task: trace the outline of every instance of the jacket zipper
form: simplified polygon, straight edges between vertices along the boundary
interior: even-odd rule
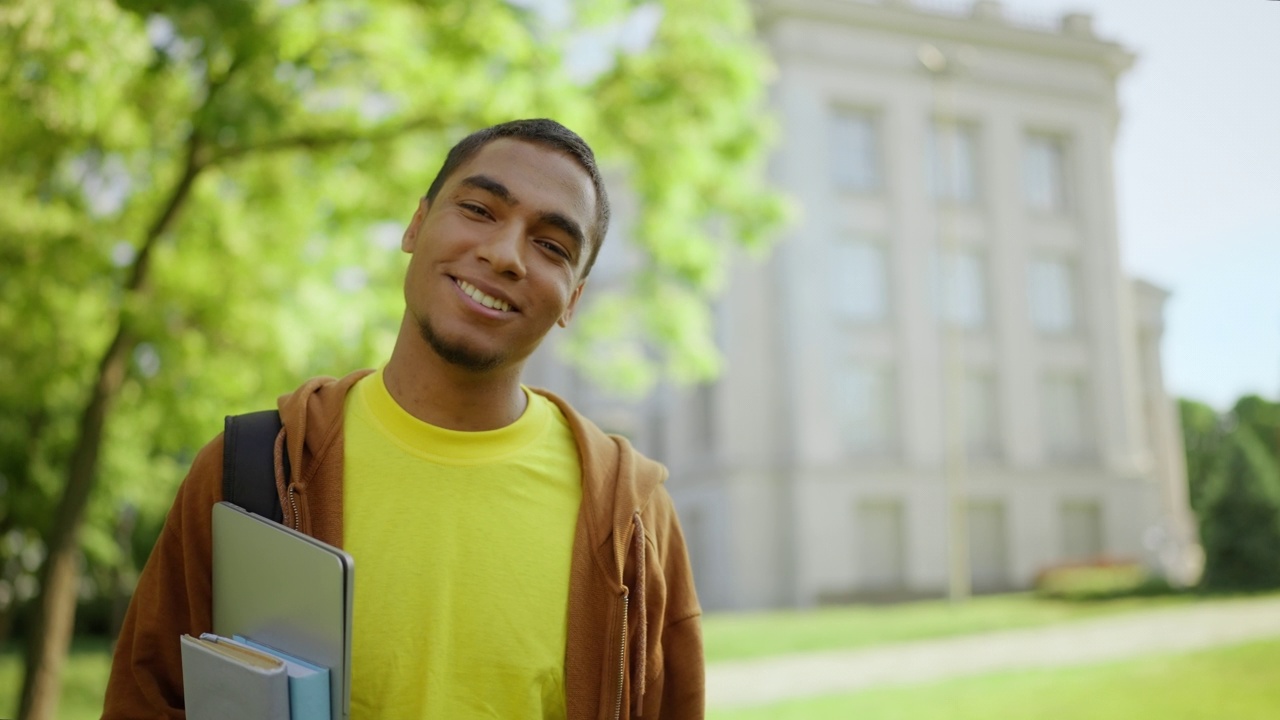
[[[624,586],[622,619],[620,641],[618,683],[617,687],[614,718],[620,720],[625,676],[626,640],[628,625],[629,603],[629,590]]]
[[[300,531],[300,517],[295,492],[291,485],[287,490],[288,497],[292,510],[293,516],[292,514],[293,529]]]

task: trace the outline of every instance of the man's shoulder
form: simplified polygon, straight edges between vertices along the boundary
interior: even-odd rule
[[[670,504],[670,500],[662,486],[668,475],[666,467],[659,462],[642,454],[623,435],[607,433],[590,419],[579,413],[564,399],[549,391],[533,388],[534,392],[548,399],[559,408],[572,431],[582,463],[584,492],[602,502],[611,497],[613,502],[634,509],[646,509],[655,501],[661,506]]]
[[[310,378],[293,391],[279,396],[277,406],[283,417],[298,413],[314,414],[318,412],[322,414],[340,416],[347,394],[356,383],[376,371],[367,368],[353,371],[341,377],[325,376],[318,376]]]
[[[537,387],[529,387],[531,392],[549,402],[561,415],[568,424],[578,442],[585,439],[595,442],[603,441],[610,436],[589,418],[578,412],[568,400],[549,390]]]
[[[585,444],[611,449],[613,453],[621,452],[636,461],[652,464],[661,467],[660,463],[646,456],[633,446],[624,435],[606,431],[590,418],[576,410],[569,401],[553,392],[542,388],[530,388],[531,391],[548,400],[559,410],[571,429],[580,447]]]

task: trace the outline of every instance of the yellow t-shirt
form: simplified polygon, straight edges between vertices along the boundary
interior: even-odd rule
[[[359,381],[346,401],[344,479],[344,546],[355,560],[351,703],[352,719],[565,718],[564,665],[570,561],[581,492],[579,458],[571,432],[561,412],[546,398],[526,391],[528,407],[514,424],[494,431],[458,433],[419,422],[395,403],[378,372]]]

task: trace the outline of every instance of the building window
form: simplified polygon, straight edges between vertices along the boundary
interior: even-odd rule
[[[831,132],[831,154],[835,184],[839,189],[857,192],[873,192],[881,189],[880,157],[878,124],[875,115],[866,111],[840,109],[833,114]]]
[[[989,458],[997,455],[999,443],[998,410],[995,378],[988,371],[969,371],[964,378],[964,401],[965,437],[968,454],[972,457],[981,458]]]
[[[1049,213],[1062,213],[1068,209],[1065,142],[1061,138],[1049,135],[1032,134],[1027,137],[1024,159],[1024,193],[1027,206],[1034,211]]]
[[[887,319],[889,302],[887,255],[885,246],[881,243],[863,238],[845,237],[834,246],[832,261],[828,268],[831,285],[831,296],[838,315],[843,319],[867,323],[879,323]]]
[[[1011,585],[1008,575],[1009,560],[1007,524],[1004,504],[996,500],[971,500],[967,508],[967,525],[970,569],[972,586],[975,591],[992,591],[1007,590]]]
[[[896,499],[868,499],[859,502],[856,509],[857,537],[856,555],[858,562],[857,582],[858,590],[865,593],[890,592],[903,588],[906,584],[906,540],[907,536],[902,502]]]
[[[1081,561],[1099,558],[1103,555],[1105,547],[1101,507],[1099,502],[1076,500],[1063,502],[1061,509],[1063,559]]]
[[[643,444],[638,442],[637,446],[641,447],[646,455],[660,462],[669,464],[672,460],[669,454],[667,430],[670,424],[664,414],[657,406],[652,406],[647,409],[646,415],[647,435]]]
[[[707,455],[714,453],[717,436],[715,429],[716,422],[715,403],[715,397],[716,387],[711,383],[705,383],[697,386],[693,396],[693,430],[700,450]]]
[[[1091,453],[1086,382],[1080,374],[1063,373],[1047,375],[1042,381],[1042,424],[1047,454],[1053,460],[1075,461],[1087,459]]]
[[[897,427],[896,376],[890,367],[872,364],[852,364],[841,373],[835,398],[841,420],[842,436],[846,447],[853,455],[889,455],[895,450],[898,437]]]
[[[984,253],[976,250],[948,250],[940,253],[935,261],[935,290],[934,294],[936,311],[939,318],[957,327],[973,330],[982,328],[987,322],[987,277]]]
[[[928,170],[933,195],[936,199],[966,204],[974,203],[978,198],[977,149],[977,134],[973,125],[950,123],[935,123],[930,136],[930,159]]]
[[[1032,321],[1036,329],[1047,334],[1064,334],[1074,331],[1078,324],[1076,275],[1073,263],[1063,259],[1038,259],[1032,261],[1029,270],[1029,290]]]
[[[679,508],[680,525],[685,539],[691,568],[700,584],[709,577],[712,566],[709,555],[710,547],[705,508],[705,504],[686,503]]]

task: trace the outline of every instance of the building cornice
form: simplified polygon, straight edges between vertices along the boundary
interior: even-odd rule
[[[1100,39],[1090,34],[1059,32],[1021,26],[997,17],[979,15],[967,17],[932,12],[902,0],[887,0],[878,4],[861,0],[752,0],[757,26],[766,37],[771,27],[782,20],[806,20],[824,24],[837,24],[880,30],[912,37],[926,36],[956,43],[998,48],[1045,57],[1058,58],[1102,66],[1113,77],[1117,77],[1132,66],[1136,57],[1117,43]]]

